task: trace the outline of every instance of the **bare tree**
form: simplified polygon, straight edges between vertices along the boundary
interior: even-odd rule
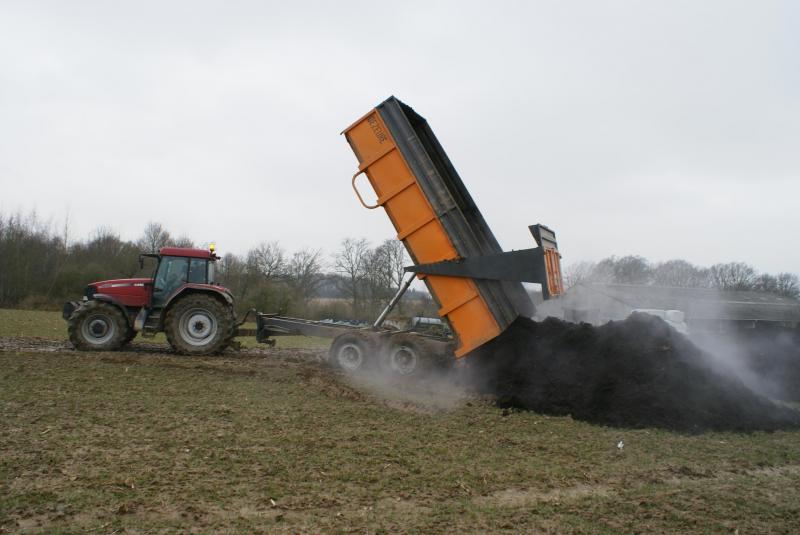
[[[112,258],[118,256],[121,252],[123,247],[123,243],[118,233],[108,226],[99,226],[92,233],[89,241],[87,244],[87,248],[97,253],[99,258]]]
[[[406,275],[405,268],[409,262],[404,244],[396,239],[388,239],[375,249],[373,262],[383,273],[383,277],[388,287],[398,290],[402,284]]]
[[[137,244],[143,252],[156,253],[158,252],[160,248],[170,245],[171,237],[168,231],[159,222],[149,222],[145,227],[143,235],[137,242]]]
[[[321,280],[321,250],[305,248],[295,252],[289,260],[287,264],[285,273],[288,284],[294,295],[305,303],[314,293]]]
[[[756,270],[751,266],[742,262],[732,262],[728,263],[719,263],[710,267],[710,276],[713,287],[723,290],[746,290],[753,289],[756,276]]]
[[[777,277],[767,273],[763,273],[756,276],[753,283],[753,289],[759,291],[776,294],[778,293],[778,281]]]
[[[783,272],[785,273],[779,273],[776,277],[776,293],[783,296],[795,299],[800,298],[800,280],[796,274],[789,273]]]
[[[120,276],[130,277],[137,273],[138,267],[136,260],[139,250],[130,242],[121,240],[119,234],[111,228],[106,226],[101,226],[94,230],[89,241],[85,243],[83,250],[91,266],[94,266],[96,275],[105,277]]]
[[[591,282],[595,282],[599,283],[608,284],[617,282],[614,271],[614,267],[616,260],[614,256],[603,259],[595,265],[591,273],[590,278]]]
[[[374,311],[374,309],[380,306],[382,302],[389,300],[394,292],[394,280],[393,273],[389,266],[386,251],[377,248],[373,250],[369,250],[365,258],[364,267],[364,275],[360,285],[360,290],[361,304],[364,305],[367,301],[371,307],[368,311],[362,307],[360,312],[371,315]]]
[[[62,228],[62,233],[61,237],[64,251],[66,253],[69,247],[70,231],[70,214],[69,209],[65,215],[64,222]]]
[[[227,253],[216,263],[215,273],[216,281],[229,288],[234,295],[239,299],[245,299],[247,294],[248,286],[248,280],[245,265],[237,256],[231,253]]]
[[[252,272],[249,268],[246,260],[239,256],[231,253],[226,253],[217,263],[215,271],[215,278],[217,282],[227,287],[236,298],[237,310],[244,310],[254,307],[253,299],[257,296],[262,289],[259,284],[258,275]]]
[[[564,269],[563,274],[564,283],[566,288],[570,288],[578,284],[592,281],[592,276],[595,270],[596,266],[595,262],[584,261],[583,261],[570,264]]]
[[[371,252],[369,242],[365,239],[346,238],[341,243],[340,250],[333,255],[333,267],[336,273],[340,274],[343,285],[342,291],[351,299],[354,315],[360,315],[362,295],[361,286],[367,275],[367,270]]]
[[[350,249],[361,260],[347,265],[351,268],[358,268],[355,279],[340,273],[340,280],[344,282],[343,286],[351,291],[355,290],[354,312],[360,316],[376,314],[377,309],[385,305],[397,291],[402,284],[405,274],[404,266],[408,265],[404,245],[396,240],[385,240],[382,244],[374,249],[369,249],[369,244],[365,241],[355,247]],[[400,309],[402,303],[397,306]]]
[[[616,281],[620,283],[635,284],[644,284],[648,283],[651,275],[651,270],[649,264],[646,259],[640,256],[629,255],[621,258],[617,261],[614,269]]]
[[[652,270],[652,276],[653,284],[658,286],[677,287],[706,287],[709,283],[709,274],[707,269],[700,268],[682,259],[677,259],[658,263]]]
[[[601,260],[595,267],[590,278],[595,282],[608,283],[639,284],[644,284],[648,283],[651,275],[650,265],[645,258],[638,256],[630,255],[624,257],[618,258],[614,256]]]
[[[49,299],[57,283],[63,269],[69,257],[69,244],[70,222],[70,214],[68,210],[65,216],[62,228],[58,250],[54,253],[56,257],[55,265],[50,277],[50,281],[45,295],[46,299]]]
[[[61,250],[58,238],[54,237],[48,224],[42,223],[33,210],[27,217],[20,214],[8,216],[0,225],[0,303],[15,304],[21,300],[43,293],[41,285],[49,281],[55,267],[57,255]]]
[[[248,269],[266,281],[271,281],[283,275],[285,264],[285,253],[277,241],[271,242],[262,242],[248,252],[247,259]]]
[[[169,239],[168,246],[186,248],[195,248],[195,244],[192,239],[184,235],[174,239]]]

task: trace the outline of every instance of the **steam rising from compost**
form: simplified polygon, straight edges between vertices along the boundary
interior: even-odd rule
[[[787,401],[800,401],[800,331],[781,328],[760,328],[728,333],[706,333],[691,335],[691,340],[707,353],[719,372],[739,377],[748,387],[766,397]]]

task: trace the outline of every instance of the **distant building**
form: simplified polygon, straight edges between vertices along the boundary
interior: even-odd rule
[[[573,322],[586,322],[598,325],[613,320],[625,319],[636,309],[649,309],[666,311],[675,310],[683,312],[684,320],[691,332],[724,331],[766,327],[781,327],[798,328],[800,324],[800,301],[767,293],[754,291],[725,291],[703,288],[682,288],[616,284],[581,283],[569,289],[562,298],[545,302],[538,305],[536,317],[540,319],[547,316],[553,316]]]

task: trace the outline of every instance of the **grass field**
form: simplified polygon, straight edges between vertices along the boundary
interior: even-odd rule
[[[58,312],[29,310],[23,311],[7,309],[0,309],[0,337],[23,337],[42,338],[52,340],[67,340],[67,325]],[[276,338],[276,348],[312,348],[327,349],[330,344],[330,340],[323,338],[299,336],[285,336]],[[258,347],[259,345],[254,338],[237,338],[243,347]],[[159,334],[152,338],[146,340],[166,345],[165,334]],[[246,328],[255,328],[255,323],[249,323],[242,326]]]
[[[135,346],[129,352],[79,353],[66,349],[59,314],[0,311],[0,426],[0,532],[26,531],[55,533],[252,532],[436,533],[441,532],[640,532],[795,533],[800,531],[800,433],[710,433],[691,437],[654,429],[636,430],[614,429],[528,412],[506,412],[446,385],[396,386],[365,380],[355,383],[329,370],[319,358],[322,350],[280,348],[191,359]],[[18,345],[19,338],[52,338],[57,344],[42,342]]]

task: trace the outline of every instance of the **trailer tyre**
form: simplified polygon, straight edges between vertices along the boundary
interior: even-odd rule
[[[68,332],[70,341],[76,349],[84,351],[110,351],[118,349],[124,344],[129,328],[127,321],[122,311],[114,305],[100,301],[88,301],[72,313],[68,323]]]
[[[329,352],[329,363],[333,366],[339,368],[348,373],[355,373],[368,368],[372,364],[376,347],[371,337],[364,333],[356,332],[348,332],[336,337],[331,345]]]
[[[234,319],[232,309],[210,295],[200,294],[191,294],[180,299],[167,310],[165,321],[165,333],[168,341],[172,348],[179,353],[187,355],[205,355],[222,352],[229,343],[232,337],[234,328]]]
[[[426,344],[423,338],[410,334],[399,334],[391,337],[382,352],[384,368],[392,374],[401,377],[418,377],[435,366],[434,350]]]

